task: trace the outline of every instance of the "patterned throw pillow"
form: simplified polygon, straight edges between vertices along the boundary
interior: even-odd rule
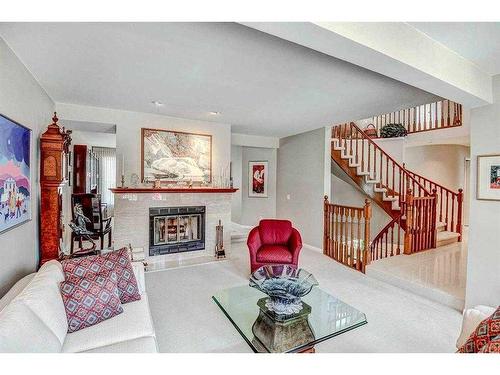
[[[500,305],[491,316],[485,319],[478,325],[476,329],[469,337],[465,343],[458,351],[460,353],[477,353],[494,338],[500,335]]]
[[[500,335],[495,337],[491,340],[491,341],[483,346],[479,351],[481,353],[500,353]]]
[[[104,254],[70,259],[66,260],[62,262],[63,269],[66,276],[73,275],[85,278],[92,274],[98,274],[104,271],[115,271],[118,277],[118,287],[120,296],[120,300],[123,304],[141,299],[138,286],[129,257],[127,247],[122,249]]]
[[[119,297],[119,293],[117,285],[118,278],[115,272],[106,272],[98,274],[89,275],[89,278],[84,278],[73,275],[66,276],[66,280],[60,284],[61,293],[67,316],[69,333],[94,325],[124,312]]]

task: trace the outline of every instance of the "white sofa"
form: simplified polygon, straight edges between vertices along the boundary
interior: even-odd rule
[[[461,332],[456,344],[457,349],[463,346],[469,337],[476,329],[479,324],[482,321],[493,314],[497,308],[483,305],[479,305],[472,308],[465,309],[463,313],[463,318]]]
[[[96,325],[71,333],[67,333],[68,326],[65,310],[59,288],[60,283],[65,279],[61,264],[56,261],[51,261],[44,264],[37,273],[29,275],[19,281],[0,301],[0,352],[112,352],[119,353],[142,352],[157,352],[157,344],[145,287],[143,267],[141,263],[132,263],[141,294],[141,300],[129,303],[123,305],[123,313]]]

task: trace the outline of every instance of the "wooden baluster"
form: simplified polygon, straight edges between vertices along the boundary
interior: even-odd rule
[[[390,228],[391,232],[390,249],[390,256],[394,256],[394,250],[393,252],[394,246],[394,223],[393,223]]]
[[[358,271],[362,270],[361,264],[364,264],[364,259],[362,259],[361,246],[361,240],[362,242],[361,233],[361,226],[362,210],[356,210],[356,219],[357,223],[356,224],[357,234],[356,259],[355,266]]]
[[[455,226],[455,194],[452,193],[451,196],[451,221],[450,230],[453,231],[454,231],[456,227]]]
[[[396,255],[400,255],[401,253],[400,247],[401,241],[401,214],[398,218],[397,223],[397,244]]]
[[[450,102],[451,101],[447,100],[447,125],[449,128],[450,124]]]
[[[462,240],[462,224],[463,204],[463,189],[460,188],[458,191],[457,200],[457,206],[458,204],[457,211],[457,221],[456,232],[460,235],[458,239],[459,242],[463,241]]]
[[[369,178],[370,176],[371,178],[371,144],[372,143],[368,142],[368,167],[367,171],[370,172]],[[364,170],[362,167],[362,171]]]
[[[364,252],[363,261],[364,259],[363,265],[363,269],[370,264],[371,260],[369,249],[370,245],[369,244],[371,226],[371,218],[372,214],[371,207],[371,203],[369,199],[365,199],[365,203],[363,215],[364,217],[364,229],[363,254]]]
[[[334,236],[333,248],[332,255],[333,259],[338,260],[337,254],[338,246],[339,223],[340,217],[340,210],[341,208],[335,204],[334,209],[334,213],[335,211],[334,217],[335,217],[333,225],[334,225],[333,238]]]
[[[365,170],[364,169],[364,157],[365,145],[365,141],[363,137],[361,140],[362,144],[361,151],[361,171]]]
[[[396,178],[395,169],[396,167],[393,161],[391,161],[392,163],[392,196],[395,197],[396,195]]]
[[[349,224],[349,209],[345,209],[345,214],[344,234],[343,245],[344,243],[342,258],[342,263],[346,265],[348,265],[348,252],[349,240],[348,236]]]
[[[441,115],[440,126],[438,127],[442,128],[444,125],[444,102],[443,100],[439,102],[440,104],[440,109]]]
[[[329,209],[328,201],[328,197],[326,194],[324,197],[324,227],[323,252],[324,254],[328,254],[327,249],[328,242],[329,238],[327,237],[328,231],[328,207]]]
[[[434,112],[435,110],[434,117],[434,128],[437,129],[439,124],[438,106],[438,102],[435,102],[434,105]]]
[[[445,216],[446,230],[450,230],[449,212],[449,193],[450,192],[446,191],[446,196],[445,201],[446,203]]]
[[[349,217],[351,221],[351,236],[349,239],[349,267],[353,267],[354,265],[354,255],[356,250],[354,248],[354,221],[355,213],[354,209],[350,209],[349,212]]]
[[[353,156],[353,139],[352,134],[353,130],[352,123],[350,123],[349,126],[349,130],[350,146],[350,156]]]

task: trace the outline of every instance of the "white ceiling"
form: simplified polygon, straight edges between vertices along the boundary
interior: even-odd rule
[[[485,72],[491,75],[500,74],[500,23],[496,22],[414,22],[409,24],[444,45],[458,54],[474,63]]]
[[[353,120],[431,101],[436,97],[428,93],[389,78],[312,50],[241,25],[231,23],[1,23],[0,34],[50,95],[57,102],[96,106],[144,112],[158,112],[150,101],[157,100],[165,104],[158,111],[167,115],[233,124],[233,132],[280,137],[298,133],[341,121]],[[209,111],[220,111],[220,115],[210,115]]]

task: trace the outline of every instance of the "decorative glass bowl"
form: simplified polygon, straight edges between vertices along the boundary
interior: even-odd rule
[[[301,298],[309,293],[313,287],[319,285],[314,276],[304,269],[297,269],[288,265],[265,265],[253,272],[251,276],[249,285],[261,291],[269,296],[265,306],[271,311],[279,315],[290,315],[299,313],[303,307]]]

